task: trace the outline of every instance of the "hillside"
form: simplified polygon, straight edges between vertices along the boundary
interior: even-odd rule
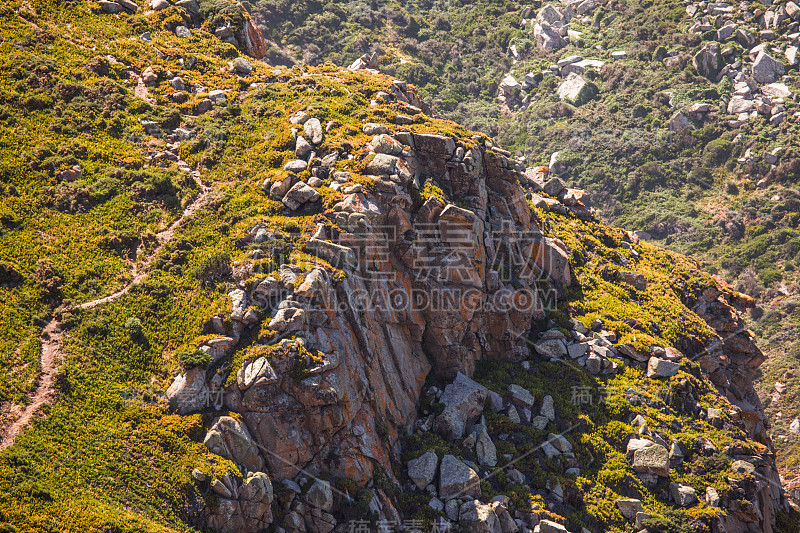
[[[374,71],[367,60],[349,70],[332,62],[289,66],[291,50],[276,45],[279,34],[254,29],[263,11],[217,0],[58,2],[20,0],[1,8],[0,155],[2,170],[0,269],[4,330],[0,371],[0,531],[258,531],[328,533],[363,526],[504,533],[602,531],[796,531],[799,523],[780,481],[768,423],[752,381],[764,357],[745,321],[754,300],[701,269],[696,261],[602,222],[588,206],[592,194],[563,184],[573,170],[530,167],[501,146],[516,148],[508,127],[494,137],[435,114],[423,98],[436,88]],[[465,5],[481,12],[470,35],[497,25],[488,6]],[[344,58],[352,45],[318,35]],[[315,3],[291,15],[294,25],[313,16]],[[548,160],[550,147],[543,146],[529,161]],[[313,27],[337,29],[333,20]]]
[[[643,232],[651,241],[697,258],[705,270],[718,274],[758,302],[747,320],[770,357],[757,387],[771,417],[786,477],[797,467],[797,433],[789,430],[800,409],[794,394],[798,346],[797,327],[797,183],[800,176],[797,116],[798,12],[794,1],[697,4],[673,1],[529,3],[497,1],[402,4],[357,4],[332,1],[303,3],[303,8],[265,1],[249,4],[255,19],[271,41],[270,56],[289,64],[293,61],[315,64],[327,60],[347,65],[362,54],[375,52],[382,71],[414,83],[439,114],[487,133],[529,164],[554,167],[569,184],[589,191],[600,216],[612,225]],[[569,74],[582,75],[589,84],[578,105],[558,93]],[[542,24],[558,31],[541,32]]]

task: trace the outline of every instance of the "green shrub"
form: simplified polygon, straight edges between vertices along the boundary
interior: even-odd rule
[[[193,350],[184,350],[176,353],[176,357],[182,366],[187,369],[193,367],[206,367],[213,361],[213,357],[208,353],[198,349]]]

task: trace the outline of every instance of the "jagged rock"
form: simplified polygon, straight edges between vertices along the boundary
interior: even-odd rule
[[[480,465],[491,467],[497,466],[497,453],[496,448],[484,425],[481,427],[477,434],[475,449],[476,456]]]
[[[459,514],[459,530],[468,533],[503,533],[500,522],[492,506],[488,504],[483,504],[478,500],[472,500],[461,503]]]
[[[307,203],[311,202],[315,202],[320,199],[320,194],[310,186],[304,182],[300,181],[291,187],[282,200],[282,203],[291,210],[296,210]]]
[[[761,89],[763,95],[775,98],[788,98],[792,96],[792,91],[783,83],[774,83],[763,86]]]
[[[540,415],[550,421],[555,421],[555,415],[554,402],[552,396],[546,395],[543,399],[542,405],[540,409]]]
[[[554,447],[561,453],[568,453],[572,451],[572,444],[562,435],[558,435],[551,433],[548,436],[548,442]]]
[[[512,402],[521,407],[530,409],[534,405],[535,399],[533,395],[526,389],[515,384],[511,384],[509,387],[509,391],[512,396]]]
[[[597,87],[592,82],[587,82],[584,78],[577,74],[571,72],[559,87],[557,91],[560,98],[576,106],[580,106],[586,103],[596,96],[598,92]]]
[[[630,521],[635,521],[637,513],[644,511],[641,501],[637,499],[622,498],[615,500],[615,504],[625,518]]]
[[[556,50],[566,46],[567,42],[559,33],[559,32],[546,23],[537,23],[534,27],[534,38],[539,48],[545,50]]]
[[[717,491],[714,487],[708,486],[706,489],[705,500],[707,504],[711,507],[719,507],[720,503],[720,498]]]
[[[718,46],[714,43],[709,43],[694,55],[693,60],[693,64],[698,74],[712,81],[715,81],[724,64],[724,60],[719,52]]]
[[[216,419],[204,440],[204,444],[211,452],[230,460],[251,472],[257,472],[263,469],[264,463],[259,453],[258,448],[246,426],[232,417],[224,416]]]
[[[307,142],[303,136],[299,135],[298,136],[295,142],[295,154],[299,157],[305,157],[313,151],[313,146]],[[302,169],[305,170],[306,166]]]
[[[655,357],[651,357],[648,362],[647,378],[667,378],[676,375],[678,372],[680,367],[679,363]]]
[[[755,101],[743,98],[733,97],[728,104],[727,110],[729,114],[733,114],[748,113],[755,109]]]
[[[444,500],[467,496],[475,498],[479,498],[481,494],[479,479],[475,471],[470,468],[457,458],[451,455],[445,455],[441,462],[439,476],[439,497]]]
[[[313,507],[326,511],[330,511],[333,506],[333,494],[330,482],[319,479],[318,478],[310,487],[304,498],[307,503]]]
[[[281,180],[273,182],[265,181],[263,188],[268,191],[271,199],[280,201],[286,194],[292,186],[293,182],[292,178],[288,176]]]
[[[672,131],[677,131],[688,128],[690,129],[694,129],[694,127],[690,120],[682,112],[678,111],[672,117],[669,122],[669,129]]]
[[[275,316],[270,322],[268,326],[270,329],[281,332],[289,332],[302,330],[308,322],[308,316],[304,309],[293,307],[287,307],[277,311]]]
[[[439,462],[437,454],[433,451],[428,451],[420,457],[412,460],[408,462],[408,476],[414,482],[418,489],[423,490],[432,482],[436,474]]]
[[[247,364],[243,364],[237,375],[237,384],[240,390],[246,390],[254,386],[261,386],[277,382],[278,378],[275,372],[266,357],[261,357]]]
[[[763,49],[758,55],[752,66],[753,76],[758,83],[767,84],[777,81],[785,72],[784,66],[769,55]]]
[[[261,472],[251,472],[238,488],[233,487],[234,482],[230,476],[225,476],[224,483],[216,479],[212,483],[212,490],[220,496],[210,507],[209,512],[208,524],[213,530],[225,533],[254,533],[264,530],[272,521],[271,505],[274,497],[272,485],[268,476]]]
[[[386,154],[394,156],[398,156],[402,153],[403,149],[402,145],[397,141],[385,134],[374,135],[372,140],[369,144],[370,149],[377,154]]]
[[[682,507],[690,506],[698,501],[695,489],[689,485],[678,483],[670,483],[670,493],[673,500],[676,504]]]
[[[446,386],[440,401],[446,405],[444,409],[434,422],[434,430],[448,440],[452,441],[462,438],[468,426],[476,422],[483,410],[484,403],[488,390],[459,372],[453,382]]]
[[[316,268],[307,275],[303,281],[295,290],[295,295],[308,298],[319,297],[323,297],[328,293],[329,285],[325,271],[321,268]]]

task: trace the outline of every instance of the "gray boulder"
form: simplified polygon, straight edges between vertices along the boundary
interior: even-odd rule
[[[682,507],[686,507],[698,502],[698,500],[695,489],[689,485],[678,483],[670,483],[670,493],[673,500],[676,504]]]
[[[785,69],[783,65],[763,50],[757,56],[752,68],[753,72],[753,76],[758,83],[767,84],[778,81],[785,74]]]
[[[541,24],[537,23],[534,27],[534,37],[537,44],[538,48],[545,50],[556,50],[562,48],[567,45],[567,41],[559,34],[559,32],[546,23]]]
[[[459,531],[466,533],[503,533],[500,521],[496,514],[493,506],[489,504],[483,504],[478,500],[471,500],[463,503],[460,508],[459,513]]]
[[[408,462],[408,476],[414,482],[418,489],[423,490],[432,482],[436,474],[439,462],[437,454],[432,450],[419,457]]]
[[[569,533],[567,529],[562,525],[552,521],[548,520],[541,520],[538,525],[539,527],[539,533]]]
[[[628,444],[627,453],[629,460],[631,460],[633,469],[638,473],[651,474],[664,477],[669,476],[669,452],[665,447],[645,439],[632,439]]]
[[[282,200],[283,204],[292,210],[297,210],[303,205],[309,202],[314,202],[320,199],[320,194],[306,183],[300,181],[291,187]]]
[[[593,83],[587,82],[584,78],[577,74],[571,72],[559,87],[557,93],[561,99],[576,106],[580,106],[586,103],[596,96],[599,92],[597,88]]]
[[[481,494],[480,483],[477,473],[457,458],[451,455],[445,455],[441,462],[439,476],[439,496],[442,500],[446,500],[468,496],[474,498],[479,498]]]
[[[321,143],[323,139],[323,131],[322,126],[319,120],[315,118],[311,118],[304,123],[304,131],[305,135],[309,140],[312,144],[317,145]]]
[[[637,513],[644,511],[641,501],[637,499],[623,498],[615,500],[615,504],[625,518],[630,521],[634,521],[636,517]]]
[[[647,378],[667,378],[676,375],[680,367],[679,363],[655,357],[651,357],[648,363]]]
[[[463,437],[468,426],[475,423],[481,415],[487,393],[487,389],[459,372],[453,382],[447,385],[440,401],[446,405],[443,412],[435,418],[433,429],[447,440],[453,441]]]
[[[333,494],[331,485],[328,481],[317,479],[309,489],[305,496],[305,501],[312,507],[326,511],[332,510],[333,504]]]
[[[720,53],[716,44],[708,44],[699,51],[693,58],[693,64],[698,74],[712,81],[716,81],[717,76],[725,63]]]

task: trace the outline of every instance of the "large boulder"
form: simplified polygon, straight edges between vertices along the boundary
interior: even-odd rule
[[[320,194],[315,190],[304,182],[300,181],[291,187],[282,200],[283,204],[291,210],[297,210],[302,206],[309,202],[314,202],[320,199]]]
[[[592,83],[587,81],[581,76],[575,73],[570,73],[565,80],[559,87],[557,92],[560,98],[576,106],[580,106],[586,103],[596,96],[599,92],[597,86]]]
[[[752,68],[753,76],[758,83],[765,84],[769,84],[775,82],[781,78],[785,72],[784,66],[763,50],[757,56]]]
[[[259,453],[258,447],[252,438],[246,426],[234,418],[227,416],[218,417],[203,442],[210,451],[232,461],[249,472],[257,472],[262,470],[265,464]]]
[[[441,463],[439,475],[439,499],[446,500],[468,496],[468,497],[479,498],[481,494],[480,481],[477,473],[457,458],[451,455],[445,455]]]
[[[464,533],[503,533],[500,521],[497,516],[493,506],[489,504],[483,504],[478,500],[471,500],[463,503],[460,508],[459,513],[459,530]]]
[[[454,381],[447,386],[440,400],[445,406],[444,410],[434,421],[434,430],[446,439],[452,441],[462,438],[469,425],[474,424],[482,413],[485,399],[488,392],[486,388],[459,372]]]
[[[633,469],[638,473],[653,474],[658,476],[667,477],[669,474],[669,453],[666,448],[654,442],[644,439],[632,439],[628,444],[627,451],[627,455],[632,464]]]
[[[567,41],[559,34],[559,32],[546,23],[537,23],[534,27],[534,37],[537,44],[538,48],[545,50],[556,50],[562,48],[567,45]]]
[[[419,457],[408,462],[408,476],[420,490],[424,490],[434,480],[439,462],[437,454],[432,450]]]
[[[305,496],[305,501],[312,507],[326,511],[330,511],[333,506],[333,494],[331,485],[328,481],[317,479],[308,490]]]
[[[667,378],[676,375],[680,367],[679,363],[656,357],[651,357],[648,363],[647,376],[649,378]]]
[[[698,500],[695,489],[689,485],[678,483],[670,483],[670,493],[673,500],[678,506],[686,507],[698,502]]]
[[[725,63],[716,44],[710,43],[697,52],[693,58],[693,64],[698,74],[712,81],[716,81],[717,76]]]
[[[206,378],[206,370],[201,367],[193,367],[185,373],[176,377],[166,392],[166,397],[172,410],[179,414],[184,415],[201,410],[208,406],[209,401],[211,397]]]

